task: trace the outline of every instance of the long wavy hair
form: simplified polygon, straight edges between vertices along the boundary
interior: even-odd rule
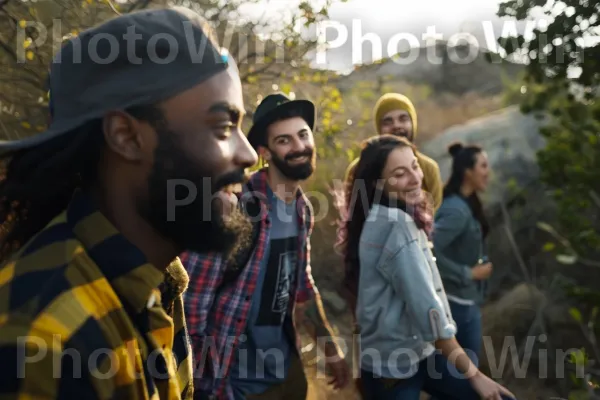
[[[464,197],[461,192],[461,188],[464,182],[466,171],[473,168],[477,161],[477,155],[483,152],[483,148],[476,145],[470,145],[466,146],[457,141],[448,147],[448,151],[452,156],[453,160],[452,165],[452,172],[447,182],[444,187],[443,196],[445,198],[451,195],[457,195]],[[465,199],[474,217],[481,224],[483,240],[487,237],[490,227],[485,215],[482,203],[476,191]]]
[[[363,142],[360,159],[355,168],[351,171],[345,184],[343,204],[338,200],[338,209],[345,212],[340,227],[339,239],[336,248],[342,253],[345,266],[345,273],[344,284],[346,291],[350,296],[349,300],[356,299],[358,288],[358,282],[360,270],[358,253],[360,236],[369,211],[377,199],[378,193],[378,183],[382,178],[382,173],[390,153],[397,148],[409,147],[417,155],[415,146],[405,138],[391,135],[378,135]],[[409,211],[419,228],[424,230],[427,235],[431,234],[433,224],[432,209],[428,195],[423,197],[418,204],[408,205]]]

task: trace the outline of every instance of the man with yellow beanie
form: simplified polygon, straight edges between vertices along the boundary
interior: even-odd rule
[[[374,119],[376,130],[379,135],[386,134],[390,134],[398,136],[403,136],[413,142],[417,133],[417,116],[416,111],[411,101],[406,96],[396,93],[386,93],[377,102],[374,108]],[[438,164],[431,158],[419,152],[417,152],[417,158],[424,175],[423,182],[423,190],[429,193],[432,197],[435,212],[441,204],[442,198],[442,182]],[[349,166],[346,171],[345,180],[346,181],[357,164],[359,160],[357,157]]]

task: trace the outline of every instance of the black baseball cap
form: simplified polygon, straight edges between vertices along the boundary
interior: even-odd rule
[[[0,155],[33,147],[73,130],[91,120],[100,118],[108,111],[125,109],[132,106],[159,102],[195,86],[231,66],[235,67],[235,63],[225,50],[220,48],[207,22],[198,13],[184,7],[144,10],[118,16],[83,32],[78,36],[65,42],[53,61],[49,73],[51,120],[49,127],[45,132],[16,141],[0,141]]]

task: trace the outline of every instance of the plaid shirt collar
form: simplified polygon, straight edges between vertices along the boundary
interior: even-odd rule
[[[89,256],[99,268],[119,297],[129,306],[130,310],[139,313],[146,307],[153,292],[165,279],[165,273],[149,263],[142,252],[117,231],[113,224],[94,206],[88,195],[79,190],[74,196],[67,210],[67,221],[76,236],[84,245]],[[170,265],[169,270],[184,270],[179,260],[175,260],[176,266]],[[131,290],[133,281],[136,290]],[[177,279],[173,276],[168,277],[172,279]]]
[[[271,201],[269,201],[272,192],[268,182],[268,167],[265,167],[252,174],[249,180],[249,185],[245,185],[245,190],[241,198],[246,201],[246,196],[252,195],[260,200],[263,208],[263,219],[267,217],[271,207]],[[297,202],[297,208],[301,217],[304,217],[303,212],[304,209],[309,203],[301,187],[298,187],[295,194]]]

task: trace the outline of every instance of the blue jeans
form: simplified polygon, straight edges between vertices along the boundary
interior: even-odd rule
[[[403,379],[394,379],[380,378],[369,371],[361,370],[361,376],[365,400],[419,400],[421,391],[425,392],[440,399],[449,400],[480,400],[480,396],[472,387],[469,381],[464,376],[453,373],[447,366],[451,363],[437,351],[432,355],[420,362],[417,372],[413,376]],[[503,400],[514,400],[509,397],[502,395]]]
[[[479,366],[479,359],[481,351],[482,335],[481,313],[479,305],[464,305],[449,301],[452,315],[457,325],[457,332],[456,337],[457,341],[464,349],[475,365]]]
[[[474,364],[478,367],[479,362],[482,338],[481,312],[479,306],[475,305],[464,305],[449,301],[452,315],[457,325],[457,332],[456,337],[457,341],[463,348]],[[459,373],[452,364],[447,367],[454,375]],[[429,400],[442,400],[442,397],[431,396]]]

